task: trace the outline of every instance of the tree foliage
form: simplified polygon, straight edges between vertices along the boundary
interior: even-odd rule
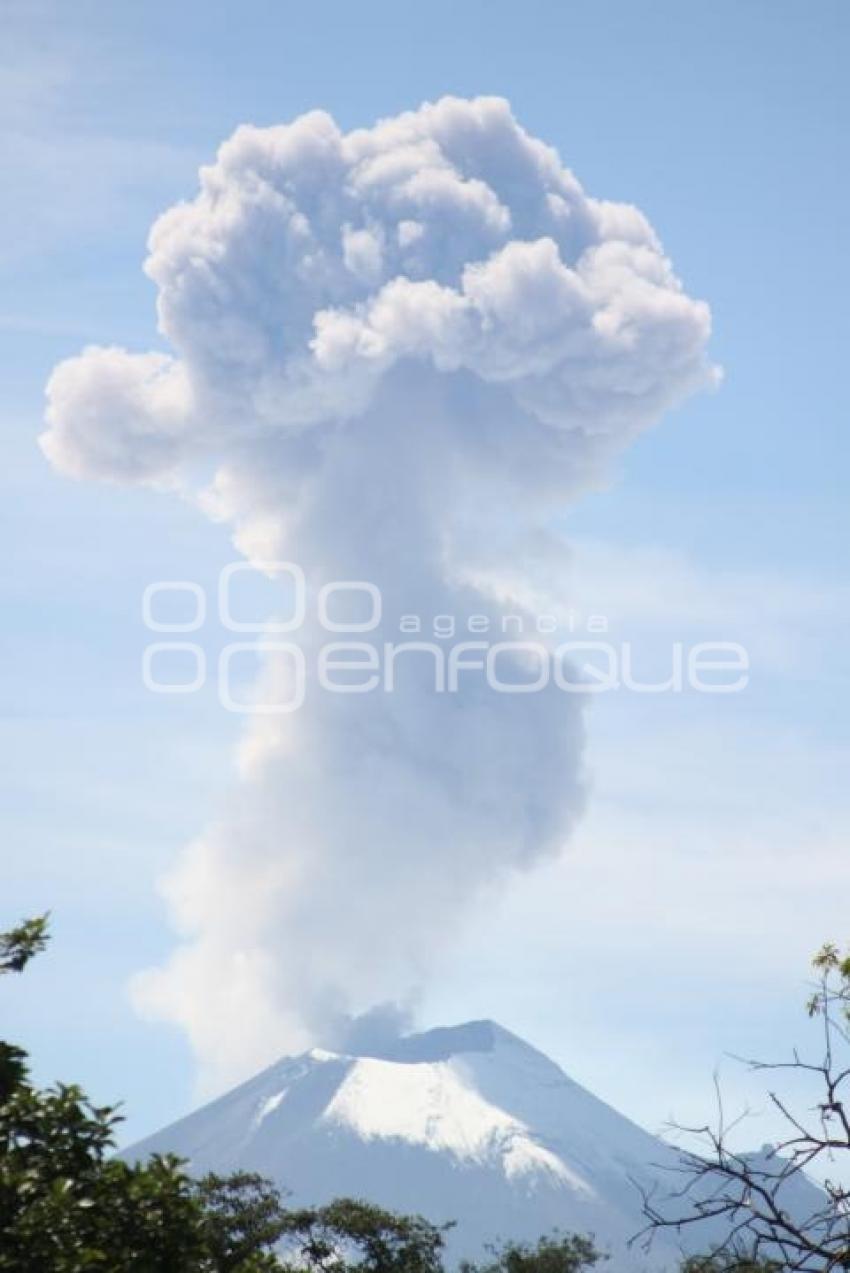
[[[708,1255],[687,1257],[682,1263],[680,1273],[779,1273],[783,1266],[774,1260],[756,1258],[742,1250],[738,1252],[730,1251],[718,1252]]]
[[[319,1273],[346,1273],[350,1270],[361,1270],[365,1273],[441,1273],[445,1231],[419,1216],[398,1215],[360,1200],[341,1198],[323,1207],[294,1210],[287,1215],[285,1232],[290,1255],[283,1267],[288,1270],[303,1269],[315,1270]]]
[[[78,1087],[60,1083],[41,1091],[31,1081],[25,1052],[10,1043],[0,1042],[0,1273],[231,1273],[263,1273],[280,1267],[271,1250],[282,1229],[283,1208],[277,1192],[257,1178],[241,1175],[192,1181],[177,1158],[155,1156],[145,1163],[131,1165],[113,1156],[115,1129],[121,1118],[116,1107],[93,1105]],[[19,972],[47,942],[47,916],[25,922],[0,937],[0,972]]]
[[[110,1107],[93,1107],[77,1088],[59,1085],[45,1092],[34,1089],[25,1075],[0,1107],[0,1272],[7,1273],[76,1273],[91,1269],[125,1273],[258,1273],[279,1268],[270,1250],[280,1233],[283,1209],[276,1191],[251,1177],[190,1179],[177,1158],[154,1156],[145,1163],[131,1165],[111,1156],[116,1115]]]
[[[44,949],[48,940],[48,928],[49,914],[22,921],[18,926],[4,933],[0,933],[0,974],[22,972],[29,960]]]
[[[536,1244],[508,1243],[490,1248],[490,1258],[481,1264],[462,1263],[460,1273],[581,1273],[606,1258],[595,1247],[591,1239],[579,1235],[554,1233],[540,1238]]]
[[[263,1270],[279,1270],[281,1265],[271,1251],[286,1230],[287,1214],[282,1206],[280,1194],[271,1182],[254,1173],[237,1172],[225,1177],[210,1172],[193,1185],[194,1197],[201,1209],[201,1226],[210,1265],[218,1273],[259,1273]]]

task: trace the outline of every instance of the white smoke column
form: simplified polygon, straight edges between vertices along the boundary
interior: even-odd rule
[[[650,226],[636,209],[589,198],[553,151],[521,130],[503,99],[445,100],[344,136],[326,113],[313,112],[284,127],[240,127],[202,174],[200,194],[163,215],[153,228],[146,271],[159,288],[159,325],[175,356],[93,347],[57,367],[50,381],[45,453],[67,474],[189,490],[208,513],[233,523],[236,545],[252,559],[297,561],[314,591],[331,579],[372,580],[384,594],[383,639],[398,639],[399,614],[480,614],[499,621],[501,601],[477,580],[530,567],[550,514],[604,478],[612,456],[670,406],[715,377],[706,357],[708,307],[685,296]],[[300,1047],[382,1001],[407,1002],[471,905],[511,873],[561,849],[582,806],[582,720],[577,698],[555,689],[535,694],[495,694],[475,675],[462,676],[458,694],[436,694],[429,658],[409,656],[396,693],[332,695],[310,686],[304,706],[294,715],[254,718],[241,749],[239,782],[218,821],[185,852],[164,887],[183,941],[166,967],[142,974],[134,990],[143,1009],[188,1029],[209,1089],[286,1050]],[[264,692],[271,704],[287,672],[272,657],[264,670]],[[299,638],[311,665],[323,635],[310,617]],[[361,1028],[390,1029],[394,1011],[371,1010]],[[218,466],[211,484],[198,485],[212,461]]]

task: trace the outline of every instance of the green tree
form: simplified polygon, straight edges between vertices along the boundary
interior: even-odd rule
[[[323,1273],[347,1273],[351,1270],[360,1270],[364,1273],[441,1273],[445,1231],[419,1216],[398,1215],[363,1201],[343,1198],[322,1207],[294,1210],[288,1213],[285,1226],[289,1259],[283,1263],[286,1270],[307,1269]]]
[[[490,1248],[490,1258],[484,1263],[462,1263],[460,1273],[581,1273],[607,1258],[598,1251],[590,1239],[579,1235],[564,1235],[555,1233],[540,1238],[536,1244],[516,1243],[507,1243]]]
[[[48,913],[39,917],[28,919],[11,930],[0,934],[0,974],[15,972],[20,974],[32,957],[44,949],[48,940]]]
[[[205,1247],[215,1273],[259,1273],[263,1270],[279,1270],[282,1266],[271,1250],[287,1230],[287,1214],[282,1207],[279,1192],[269,1181],[257,1174],[238,1172],[225,1177],[210,1172],[193,1185],[194,1195],[202,1210],[202,1226]]]
[[[767,1259],[759,1259],[743,1251],[724,1254],[716,1254],[687,1257],[680,1266],[681,1273],[781,1273],[782,1265],[778,1262]]]
[[[0,1045],[0,1273],[181,1273],[265,1273],[280,1267],[271,1250],[283,1229],[284,1209],[274,1188],[255,1177],[243,1176],[192,1181],[177,1158],[157,1156],[133,1166],[113,1157],[115,1128],[121,1118],[114,1106],[94,1106],[78,1087],[62,1084],[41,1091],[31,1083],[25,1052],[4,1041]],[[24,923],[0,936],[0,973],[19,972],[47,942],[47,916]]]

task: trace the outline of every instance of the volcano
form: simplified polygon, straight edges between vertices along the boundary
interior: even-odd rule
[[[551,1059],[492,1021],[478,1021],[406,1037],[373,1051],[358,1049],[356,1054],[316,1049],[278,1062],[225,1095],[125,1151],[130,1160],[170,1151],[186,1159],[191,1173],[254,1171],[274,1180],[292,1205],[321,1203],[340,1196],[360,1197],[400,1212],[421,1214],[436,1223],[457,1222],[448,1237],[449,1260],[479,1256],[488,1242],[533,1239],[554,1229],[591,1235],[617,1269],[676,1268],[683,1254],[670,1234],[659,1234],[650,1251],[628,1241],[644,1227],[641,1189],[669,1190],[676,1182],[667,1173],[680,1161],[676,1148],[653,1136],[569,1078]],[[702,1225],[680,1235],[703,1251],[721,1235]],[[810,1206],[819,1192],[803,1178],[794,1180],[799,1206]]]

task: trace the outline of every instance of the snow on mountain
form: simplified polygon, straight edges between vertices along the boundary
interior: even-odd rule
[[[458,1221],[450,1240],[450,1255],[478,1255],[485,1242],[500,1238],[534,1238],[554,1228],[594,1235],[618,1269],[675,1267],[680,1256],[672,1244],[657,1240],[650,1256],[626,1243],[643,1226],[639,1188],[659,1179],[665,1188],[663,1167],[676,1164],[676,1152],[573,1082],[548,1058],[493,1022],[484,1021],[412,1035],[374,1053],[343,1054],[317,1049],[295,1058],[285,1058],[224,1096],[126,1151],[128,1159],[168,1150],[188,1159],[192,1172],[250,1170],[269,1176],[297,1203],[322,1202],[341,1195],[363,1197],[400,1211],[422,1213],[435,1222]]]

